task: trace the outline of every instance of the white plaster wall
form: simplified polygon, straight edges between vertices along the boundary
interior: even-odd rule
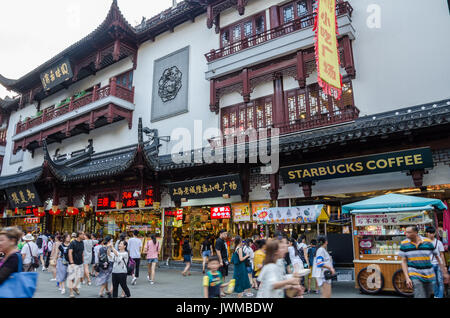
[[[195,23],[187,22],[175,28],[174,33],[167,32],[157,37],[155,42],[148,41],[142,44],[138,53],[138,67],[134,76],[136,110],[133,116],[133,121],[137,122],[138,117],[143,117],[143,125],[153,129],[158,129],[160,136],[170,136],[175,128],[185,128],[192,132],[194,131],[194,121],[200,121],[204,129],[213,127],[219,128],[219,116],[209,111],[209,102],[210,86],[204,75],[207,69],[205,54],[212,48],[214,42],[218,37],[213,30],[206,28],[206,15],[196,18]],[[190,56],[189,75],[188,112],[174,117],[152,123],[150,122],[151,116],[152,86],[154,61],[189,45]],[[160,150],[160,155],[170,153],[172,149],[179,141],[173,140],[169,143],[164,142]],[[194,146],[193,133],[191,133],[191,145]],[[201,143],[194,148],[202,147]],[[203,145],[208,144],[205,139]]]
[[[51,155],[53,155],[56,149],[60,149],[59,154],[69,153],[82,149],[87,146],[89,139],[94,139],[95,152],[100,152],[129,145],[133,143],[137,143],[137,131],[136,138],[131,139],[129,134],[137,130],[137,126],[133,126],[133,130],[128,130],[128,125],[126,121],[122,121],[91,131],[89,135],[83,134],[63,140],[61,144],[57,143],[50,144],[48,148]],[[15,129],[17,122],[27,117],[33,117],[36,113],[36,109],[37,103],[29,104],[22,109],[11,113],[9,125],[7,133],[7,143],[2,171],[2,176],[15,174],[20,166],[24,172],[43,164],[43,152],[40,148],[35,150],[34,159],[29,151],[24,151],[23,161],[14,164],[10,164],[11,155],[14,144],[11,139],[15,134]],[[101,83],[101,87],[108,85],[111,77],[118,75],[132,68],[132,62],[129,57],[97,73],[96,76],[90,76],[73,85],[66,90],[63,90],[45,99],[41,103],[42,110],[57,103],[66,98],[80,91],[91,87],[96,84]]]
[[[356,68],[356,78],[353,83],[355,103],[361,111],[361,115],[370,114],[446,99],[450,97],[449,81],[450,75],[450,65],[448,57],[450,50],[450,19],[447,1],[439,0],[424,1],[420,0],[349,0],[354,9],[352,17],[353,23],[356,30],[356,39],[353,43],[353,49]],[[378,5],[381,10],[381,28],[369,28],[366,22],[370,15],[367,11],[368,6],[373,4]]]

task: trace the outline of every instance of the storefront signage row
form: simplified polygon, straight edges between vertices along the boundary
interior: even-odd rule
[[[280,173],[285,183],[295,183],[347,177],[410,170],[418,170],[433,167],[432,153],[430,148],[418,148],[409,150],[396,152],[349,158],[338,160],[321,162],[281,168]]]
[[[44,72],[40,74],[40,76],[43,88],[47,91],[68,80],[73,77],[73,73],[71,67],[70,62],[67,58],[62,60]]]
[[[10,188],[5,190],[9,201],[13,209],[18,208],[20,209],[32,206],[40,206],[41,202],[38,194],[34,185],[32,184],[23,186]]]
[[[221,197],[224,195],[238,195],[242,194],[242,189],[239,174],[222,176],[211,178],[171,183],[168,184],[170,194],[173,200],[210,198],[217,197]]]

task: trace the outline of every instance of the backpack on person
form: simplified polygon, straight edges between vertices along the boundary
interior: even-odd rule
[[[136,267],[136,263],[134,259],[130,257],[128,257],[127,268],[127,275],[129,276],[133,274]]]
[[[39,249],[41,249],[43,244],[43,239],[42,237],[38,237],[36,241],[36,244]]]
[[[40,264],[39,259],[38,257],[33,255],[32,250],[29,244],[27,244],[30,252],[31,258],[31,264],[32,268],[39,268]]]
[[[302,261],[304,265],[304,268],[307,268],[308,264],[306,258],[304,254],[304,249],[299,247],[300,244],[297,244],[297,248],[299,252],[299,256]]]
[[[99,251],[99,268],[103,269],[107,269],[109,266],[109,261],[107,253],[107,248],[105,247],[101,247]]]

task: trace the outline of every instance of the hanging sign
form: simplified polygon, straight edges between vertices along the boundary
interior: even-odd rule
[[[419,170],[433,167],[433,161],[431,149],[427,147],[396,152],[378,154],[366,156],[348,158],[337,160],[320,162],[280,168],[280,173],[285,183],[295,183],[347,177],[400,171],[411,170]]]
[[[236,175],[223,176],[204,179],[193,180],[173,183],[168,184],[170,194],[173,200],[181,200],[182,198],[189,199],[195,199],[206,198],[221,197],[225,194],[230,195],[240,195],[242,191],[241,186],[240,177],[237,173]]]
[[[231,205],[233,213],[233,220],[234,222],[238,222],[251,221],[250,208],[249,203],[236,203],[238,204],[233,204]]]
[[[337,23],[336,10],[336,0],[317,0],[317,5],[314,29],[315,33],[315,51],[318,79],[318,83],[325,93],[339,100],[342,93],[342,76],[340,73],[340,60],[338,48],[337,36],[339,35]]]
[[[268,224],[275,224],[306,223],[314,223],[316,222],[324,207],[323,203],[322,205],[297,206],[293,207],[278,207],[266,209],[261,210],[257,215],[259,223]]]
[[[229,206],[226,206],[222,207],[215,207],[211,208],[211,219],[230,219],[231,217],[231,209]]]
[[[31,206],[41,206],[41,202],[38,194],[34,185],[34,184],[27,185],[5,189],[6,193],[11,204],[12,208],[25,208]]]
[[[355,225],[357,226],[392,225],[400,225],[423,224],[432,220],[422,212],[417,213],[400,213],[378,214],[371,214],[367,215],[363,214],[359,214],[355,216]]]
[[[25,224],[39,224],[40,222],[40,218],[38,217],[34,217],[36,218],[25,218],[24,221]]]
[[[49,69],[42,73],[40,75],[41,80],[43,88],[47,91],[66,81],[67,81],[73,77],[72,68],[71,70],[70,61],[66,58],[56,64]]]
[[[271,205],[270,206],[270,201],[261,201],[257,202],[251,202],[252,213],[254,220],[256,220],[259,213],[261,211],[264,209],[269,209]]]

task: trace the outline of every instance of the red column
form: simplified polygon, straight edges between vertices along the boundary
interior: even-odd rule
[[[242,72],[241,77],[242,75],[243,89],[242,95],[244,99],[245,104],[250,102],[250,92],[251,94],[250,82],[247,68],[245,68]]]
[[[110,95],[115,96],[116,96],[117,83],[116,80],[117,80],[116,77],[112,77],[114,78],[111,78],[110,83]]]
[[[300,88],[304,88],[306,85],[306,73],[304,61],[303,52],[302,50],[301,50],[297,52],[297,75],[296,80],[298,81],[299,85]]]
[[[356,74],[353,55],[351,41],[348,35],[347,35],[343,37],[341,41],[341,45],[343,46],[344,58],[344,66],[347,73],[352,79],[354,79]]]
[[[216,81],[215,79],[211,79],[210,82],[210,110],[211,112],[215,112],[217,115],[219,112],[219,102],[217,98],[216,91]]]
[[[276,6],[276,5],[269,8],[270,16],[270,28],[272,29],[280,26],[280,24],[278,6]]]
[[[275,75],[274,73],[274,87],[273,110],[273,115],[274,127],[278,127],[282,125],[286,122],[285,117],[284,97],[283,84],[283,78],[281,74],[280,73],[276,73]]]
[[[279,187],[279,174],[277,173],[269,175],[269,177],[271,186],[270,187],[270,196],[272,201],[274,201],[278,199]]]
[[[98,85],[95,85],[93,89],[92,98],[92,102],[96,101],[97,100],[98,90]]]
[[[212,28],[213,22],[212,9],[212,5],[208,5],[207,10],[207,26],[210,30]]]
[[[120,40],[116,39],[114,43],[113,59],[114,61],[118,61],[120,57]]]

